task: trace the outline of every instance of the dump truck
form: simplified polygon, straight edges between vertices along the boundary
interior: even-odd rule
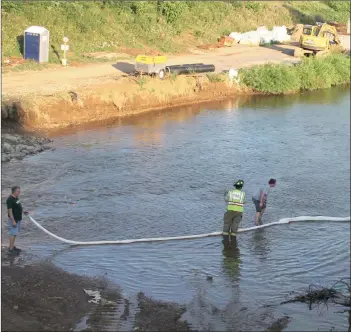
[[[340,45],[340,40],[337,32],[335,27],[330,25],[326,23],[322,23],[315,26],[309,25],[304,25],[302,34],[300,38],[299,44],[299,48],[295,49],[294,54],[295,57],[301,57],[307,55],[324,55],[328,53],[333,45]]]

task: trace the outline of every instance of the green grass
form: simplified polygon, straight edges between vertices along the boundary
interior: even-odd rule
[[[136,81],[139,86],[141,90],[143,90],[145,85],[147,82],[147,80],[145,76],[141,76],[137,78]]]
[[[199,1],[144,1],[134,2],[106,1],[2,1],[2,56],[22,56],[17,38],[21,38],[25,29],[32,25],[45,26],[50,32],[50,62],[59,64],[59,58],[54,51],[61,55],[60,46],[64,36],[68,36],[70,49],[68,53],[68,58],[74,61],[82,59],[81,53],[103,51],[117,51],[121,46],[131,48],[142,49],[149,48],[163,52],[175,53],[183,51],[198,44],[216,42],[218,37],[225,32],[254,30],[260,25],[272,26],[293,23],[289,10],[285,8],[278,2],[246,2],[246,5],[236,1],[209,2]]]
[[[225,74],[217,73],[210,73],[206,75],[210,82],[213,83],[218,83],[225,82],[226,80],[226,76]]]
[[[223,34],[227,34],[233,31],[245,32],[264,25],[271,29],[274,25],[287,25],[319,19],[336,20],[345,23],[350,14],[350,6],[349,2],[331,1],[224,1],[114,1],[109,0],[89,1],[2,1],[2,57],[22,57],[22,49],[23,31],[28,27],[34,25],[45,26],[50,32],[50,63],[60,64],[62,37],[68,36],[70,49],[68,53],[68,62],[81,62],[104,61],[91,58],[83,57],[83,53],[96,52],[116,52],[121,51],[121,47],[137,49],[141,52],[151,49],[164,53],[179,53],[200,44],[214,43]],[[23,67],[18,66],[19,70]]]
[[[50,67],[50,64],[44,63],[45,64],[40,64],[34,61],[27,61],[27,62],[19,64],[15,66],[3,66],[2,68],[2,72],[5,73],[12,71],[16,72],[21,71],[36,71],[45,69]]]
[[[293,15],[295,20],[300,20],[302,23],[315,24],[316,21],[322,22],[335,21],[346,24],[348,19],[350,16],[350,1],[285,1],[284,6],[290,9]]]
[[[242,84],[258,92],[273,94],[286,94],[306,90],[312,90],[324,88],[329,88],[336,85],[350,83],[350,57],[343,54],[332,54],[323,58],[308,57],[302,60],[302,62],[292,66],[281,64],[277,65],[271,64],[256,66],[250,68],[242,69],[239,72]]]

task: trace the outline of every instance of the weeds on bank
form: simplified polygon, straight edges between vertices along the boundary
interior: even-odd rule
[[[168,76],[171,82],[175,82],[177,78],[178,75],[177,74],[173,72],[174,73],[170,73],[169,76]]]
[[[146,80],[145,76],[141,76],[139,77],[138,77],[136,81],[139,86],[141,90],[143,90],[146,83],[147,83],[147,78]]]
[[[24,71],[37,71],[45,69],[50,67],[50,64],[46,63],[43,63],[41,64],[34,61],[26,61],[26,62],[12,66],[3,66],[2,71],[4,73],[11,72],[11,71],[15,72]]]
[[[305,58],[295,66],[280,64],[279,65],[271,64],[261,65],[239,70],[241,81],[248,87],[259,92],[274,94],[286,94],[296,92],[303,90],[312,90],[324,88],[329,88],[335,85],[350,83],[350,57],[343,54],[332,54],[326,57],[322,58],[311,57]]]
[[[210,73],[206,75],[210,82],[212,83],[216,83],[225,82],[226,80],[224,75],[223,74],[215,73]]]

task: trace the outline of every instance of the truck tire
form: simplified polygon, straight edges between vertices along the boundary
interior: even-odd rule
[[[158,73],[159,78],[162,80],[165,78],[165,70],[161,69]]]

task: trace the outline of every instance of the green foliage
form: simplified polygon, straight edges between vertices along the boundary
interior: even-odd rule
[[[335,54],[327,58],[334,67],[335,72],[334,75],[333,80],[333,85],[343,84],[348,83],[350,83],[350,68],[351,66],[350,55],[346,56],[342,54]]]
[[[63,36],[70,38],[68,57],[69,61],[81,61],[84,53],[104,51],[119,51],[120,46],[143,50],[148,47],[158,51],[174,53],[182,52],[199,44],[214,43],[223,33],[228,34],[233,31],[245,32],[264,25],[271,29],[274,25],[292,24],[296,19],[291,10],[283,6],[288,3],[290,7],[313,20],[317,14],[336,20],[349,17],[350,13],[345,10],[350,7],[348,2],[330,1],[325,2],[315,1],[266,2],[254,1],[134,1],[112,0],[86,1],[55,1],[3,0],[2,5],[2,55],[20,57],[22,45],[19,40],[26,28],[32,25],[45,26],[50,32],[50,61],[57,64],[59,60],[52,49],[60,50]]]
[[[229,1],[229,2],[233,7],[238,9],[243,7],[243,2],[241,1]]]
[[[146,80],[145,76],[142,76],[138,77],[136,81],[138,85],[139,85],[141,90],[143,90],[146,83],[147,83],[147,78]]]
[[[211,83],[216,83],[225,82],[225,80],[226,80],[224,75],[223,74],[213,73],[209,73],[208,75],[207,73],[207,77]]]
[[[188,4],[185,2],[179,1],[181,2],[169,1],[165,1],[167,2],[162,2],[162,14],[165,18],[167,23],[172,24],[176,22],[181,17],[184,12],[188,7]]]
[[[265,8],[265,4],[261,2],[255,1],[248,1],[246,2],[245,3],[245,8],[246,8],[255,12],[259,12],[263,10]]]
[[[318,58],[312,57],[303,59],[302,62],[294,66],[282,65],[275,65],[269,64],[261,66],[256,66],[249,68],[240,70],[241,82],[253,90],[266,93],[277,94],[285,94],[305,90],[312,90],[331,87],[339,84],[350,83],[350,57],[343,54],[333,54],[323,58]]]
[[[169,76],[170,81],[171,79],[171,82],[175,82],[177,78],[178,75],[177,74],[173,72],[173,74],[172,72]]]
[[[316,21],[325,22],[332,21],[336,21],[342,23],[346,23],[348,18],[350,17],[350,3],[347,1],[289,1],[288,6],[298,12],[303,23],[308,23],[315,24]]]
[[[310,58],[305,58],[299,66],[297,66],[297,72],[298,76],[302,78],[301,80],[300,87],[303,90],[312,90],[317,89],[326,88],[331,87],[333,78],[335,72],[333,67],[330,62],[324,59],[320,59],[309,57]]]
[[[241,81],[247,86],[257,91],[266,93],[279,94],[290,93],[298,91],[300,84],[299,79],[293,67],[281,64],[277,65],[273,64],[268,64],[266,65],[260,65],[245,69],[239,71]]]
[[[7,13],[20,13],[23,9],[23,3],[19,3],[10,1],[3,1],[2,4],[2,11],[6,12]]]
[[[303,60],[301,64],[297,68],[297,72],[301,79],[301,90],[311,90],[323,88],[330,88],[331,86],[345,83],[350,82],[350,58],[342,54],[335,54],[329,56],[325,58],[307,58]]]
[[[349,11],[350,12],[351,7],[351,3],[348,1],[326,1],[327,5],[334,10],[338,12],[345,12]]]

